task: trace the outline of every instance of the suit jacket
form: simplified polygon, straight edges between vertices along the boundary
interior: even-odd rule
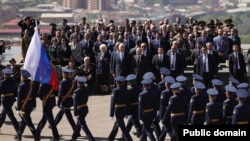
[[[213,42],[213,39],[209,37],[198,37],[196,41],[196,43],[197,43],[201,42],[203,46],[206,46],[206,43],[209,42]]]
[[[199,57],[201,53],[202,55],[202,53],[201,49],[196,48],[192,51],[191,56],[191,61],[193,65],[197,65],[198,61],[198,57]]]
[[[64,59],[67,59],[65,58],[70,59],[71,55],[71,50],[69,45],[67,43],[66,47],[66,51],[65,49],[62,45],[58,46],[58,54],[60,58],[60,63],[63,67],[64,66],[68,65],[68,61],[64,61]]]
[[[213,38],[213,49],[218,52],[223,53],[224,53],[224,59],[227,59],[228,56],[229,44],[228,38],[223,36],[217,36]]]
[[[151,36],[151,37],[146,36],[147,44],[147,49],[154,54],[158,53],[157,52],[157,49],[156,51],[153,45],[152,42],[155,38]]]
[[[236,65],[235,58],[235,54],[233,53],[232,52],[229,56],[229,70],[230,74],[231,74],[235,75],[236,73],[237,66]],[[245,72],[246,74],[246,66],[243,54],[239,53],[238,54],[238,60],[240,68],[240,71],[242,72],[242,76]]]
[[[132,65],[133,73],[136,74],[137,78],[137,84],[140,84],[142,79],[143,79],[143,75],[148,71],[149,67],[148,63],[149,65],[149,63],[147,58],[143,55],[141,55],[140,62],[137,62],[137,55],[133,55],[132,60]]]
[[[160,43],[158,39],[154,39],[153,41],[152,39],[152,43],[154,48],[155,53],[154,51],[155,55],[157,52],[158,47],[161,46],[164,48],[164,52],[166,53],[170,48],[170,46],[168,42],[167,41],[167,40],[160,39]]]
[[[159,57],[159,54],[155,54],[157,55],[154,55],[152,61],[152,65],[153,73],[155,74],[156,78],[156,82],[159,82],[161,80],[160,75],[160,68],[163,67],[169,68],[170,60],[169,62],[169,57],[167,55],[163,54],[163,60],[161,61]]]
[[[131,51],[129,50],[135,47],[135,42],[133,40],[129,39],[123,39],[123,41],[125,45],[125,52],[128,53]]]
[[[115,74],[115,76],[123,76],[125,77],[132,72],[131,69],[131,59],[129,54],[125,53],[124,54],[123,60],[120,59],[120,53],[118,53],[113,57],[115,57],[113,61],[113,66],[112,70]]]
[[[175,66],[175,72],[178,76],[179,75],[184,73],[184,68],[183,59],[181,54],[176,52],[175,55],[176,55]],[[167,54],[168,58],[169,56],[170,68],[171,66],[171,52],[170,50]],[[170,69],[171,71],[171,68]]]
[[[212,55],[208,54],[207,53],[208,65],[208,73],[212,74],[210,75],[214,75],[216,74],[216,70],[215,68],[216,64]],[[203,54],[199,56],[198,59],[197,73],[202,76],[203,76],[203,72],[204,68],[203,63]]]

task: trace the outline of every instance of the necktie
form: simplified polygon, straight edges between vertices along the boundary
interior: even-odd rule
[[[163,59],[163,56],[161,55],[159,55],[159,59],[162,63]]]
[[[123,59],[123,53],[121,53],[120,56],[121,62]]]
[[[137,58],[137,63],[139,66],[140,62],[140,55],[138,55]]]
[[[175,60],[174,53],[172,53],[171,58],[171,69],[174,70],[174,64]]]
[[[202,71],[206,72],[206,55],[204,55],[203,65],[203,69],[205,69]]]
[[[236,52],[235,57],[235,59],[236,69],[240,69],[238,67],[238,56]]]

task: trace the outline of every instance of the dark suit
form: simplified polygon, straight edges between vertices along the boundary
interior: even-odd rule
[[[219,53],[223,53],[224,55],[223,57],[219,57],[220,61],[220,63],[226,62],[225,61],[228,57],[229,43],[228,38],[223,36],[217,36],[213,38],[213,49]]]
[[[161,79],[160,68],[163,67],[169,68],[169,62],[170,64],[169,57],[169,56],[162,54],[162,58],[163,57],[161,61],[159,55],[160,54],[157,54],[153,56],[152,62],[152,66],[153,72],[156,78],[156,83],[158,83]]]
[[[207,67],[208,66],[208,68],[206,68],[206,72],[204,69],[205,69],[203,58],[203,54],[199,56],[198,60],[197,69],[197,73],[203,77],[204,79],[204,83],[207,88],[209,88],[211,85],[211,81],[216,73],[216,64],[214,59],[212,55],[208,54],[206,55],[207,59],[206,63],[209,63],[205,66]]]
[[[202,46],[206,46],[207,41],[208,42],[211,42],[212,44],[213,40],[213,39],[209,37],[198,37],[196,41],[196,43],[197,43],[201,42],[202,44]]]
[[[198,58],[202,53],[201,49],[196,48],[194,49],[193,50],[191,54],[191,62],[194,66],[193,71],[194,69],[194,73],[197,73],[197,69],[196,66],[197,68]]]
[[[246,66],[243,54],[239,53],[238,53],[237,57],[238,56],[236,59],[235,54],[236,53],[231,53],[229,56],[229,71],[230,75],[233,75],[239,82],[243,82],[246,81]],[[235,60],[237,59],[238,61]]]
[[[125,52],[128,53],[131,51],[129,50],[135,47],[135,42],[133,40],[129,39],[123,39],[123,40],[125,47]]]
[[[124,54],[122,61],[120,58],[120,53],[116,53],[116,54],[113,59],[113,64],[112,68],[113,66],[112,70],[116,77],[117,76],[123,76],[125,77],[132,72],[131,69],[131,58],[129,54],[125,53]]]
[[[140,84],[143,79],[143,75],[148,71],[149,67],[148,63],[149,63],[147,58],[143,55],[140,55],[140,59],[138,60],[137,61],[138,55],[134,55],[132,58],[132,62],[131,66],[132,64],[133,73],[136,74],[137,77],[136,78],[137,85],[141,85]]]
[[[172,59],[171,61],[171,56],[172,54],[170,50],[167,54],[169,58],[170,63],[170,68],[169,66],[171,73],[171,77],[172,75],[175,79],[176,77],[177,76],[184,73],[184,68],[183,59],[181,55],[182,54],[180,54],[176,52],[175,55],[175,60],[173,60],[174,62],[174,66],[171,66],[172,65],[171,63]]]
[[[61,66],[65,66],[68,65],[68,61],[63,60],[67,58],[68,59],[72,58],[71,57],[71,49],[69,45],[67,43],[66,47],[63,47],[63,45],[58,46],[58,53],[57,53],[59,56],[60,60],[60,64]]]
[[[208,54],[211,54],[213,56],[215,63],[215,71],[216,75],[218,72],[218,68],[220,61],[219,63],[219,59],[218,52],[214,50],[211,51],[211,53],[208,49]]]
[[[164,49],[164,53],[165,53],[170,49],[170,45],[169,44],[166,40],[161,39],[157,40],[159,39],[154,39],[153,41],[152,39],[153,48],[154,46],[154,51],[157,51],[159,46],[162,46]]]
[[[38,91],[38,96],[42,102],[43,111],[43,115],[41,120],[39,122],[37,128],[38,135],[40,136],[40,134],[47,121],[48,121],[51,127],[52,131],[52,132],[54,139],[59,140],[59,134],[56,126],[54,121],[53,110],[54,106],[56,105],[55,100],[55,94],[53,89],[50,85],[46,84],[41,84]]]
[[[89,39],[89,40],[84,39],[80,41],[80,42],[82,49],[82,56],[85,57],[87,56],[90,57],[92,63],[93,62],[95,61],[94,58],[95,60],[93,50],[94,42],[93,41]]]

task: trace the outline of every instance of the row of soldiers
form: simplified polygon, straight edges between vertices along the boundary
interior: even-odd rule
[[[179,141],[179,125],[204,125],[227,124],[231,125],[242,124],[250,124],[250,113],[249,100],[250,98],[248,94],[248,83],[240,83],[234,78],[230,76],[230,83],[226,85],[224,91],[222,87],[224,83],[218,79],[213,79],[211,82],[213,87],[206,87],[201,76],[197,74],[193,74],[193,87],[189,89],[186,85],[187,77],[180,75],[175,78],[169,75],[170,71],[166,68],[162,66],[161,71],[161,75],[162,81],[157,84],[154,81],[154,75],[152,72],[148,72],[143,75],[143,79],[140,85],[136,83],[136,74],[131,74],[126,77],[120,76],[115,77],[117,87],[112,90],[110,117],[116,117],[116,121],[112,130],[109,136],[109,140],[114,140],[119,126],[121,128],[123,135],[123,140],[129,141],[133,140],[129,134],[129,133],[133,124],[137,132],[135,133],[142,140],[146,140],[148,136],[151,141],[164,141],[167,134],[174,141]],[[129,117],[128,122],[126,126],[124,122],[124,117]]]
[[[50,126],[52,130],[53,138],[50,140],[56,141],[60,140],[60,138],[57,127],[56,125],[61,121],[64,112],[73,130],[72,141],[75,141],[80,135],[80,130],[81,128],[85,131],[86,135],[90,141],[95,141],[95,140],[88,128],[85,121],[85,118],[88,112],[88,108],[87,104],[88,98],[90,91],[86,86],[86,78],[79,76],[74,80],[70,78],[71,70],[66,68],[62,68],[62,76],[63,78],[60,82],[58,90],[54,88],[49,84],[44,84],[36,82],[30,80],[31,74],[26,70],[22,69],[20,75],[20,83],[17,83],[16,79],[12,77],[13,71],[9,68],[4,68],[2,71],[4,78],[0,81],[0,85],[1,103],[3,107],[0,117],[0,128],[5,121],[6,115],[8,116],[16,132],[14,139],[21,141],[22,139],[22,135],[27,124],[32,134],[35,141],[40,141],[40,135],[47,121],[48,121]],[[36,128],[32,122],[31,113],[36,106],[36,96],[42,101],[42,105],[43,115]],[[17,101],[16,110],[17,114],[20,116],[21,120],[19,123],[14,115],[12,108],[16,100]],[[52,109],[57,105],[60,109],[54,120],[53,112]],[[77,118],[77,122],[75,122],[72,115],[71,110],[73,110],[74,114]],[[73,106],[73,109],[70,108]],[[56,100],[56,96],[58,97]]]

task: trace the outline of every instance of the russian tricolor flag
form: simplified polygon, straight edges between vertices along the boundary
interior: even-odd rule
[[[58,81],[56,73],[56,71],[52,68],[47,55],[43,46],[39,35],[38,27],[36,24],[35,32],[30,43],[24,62],[24,69],[30,72],[31,76],[31,80],[34,81],[42,83],[49,84],[53,87],[54,90],[58,90]]]

